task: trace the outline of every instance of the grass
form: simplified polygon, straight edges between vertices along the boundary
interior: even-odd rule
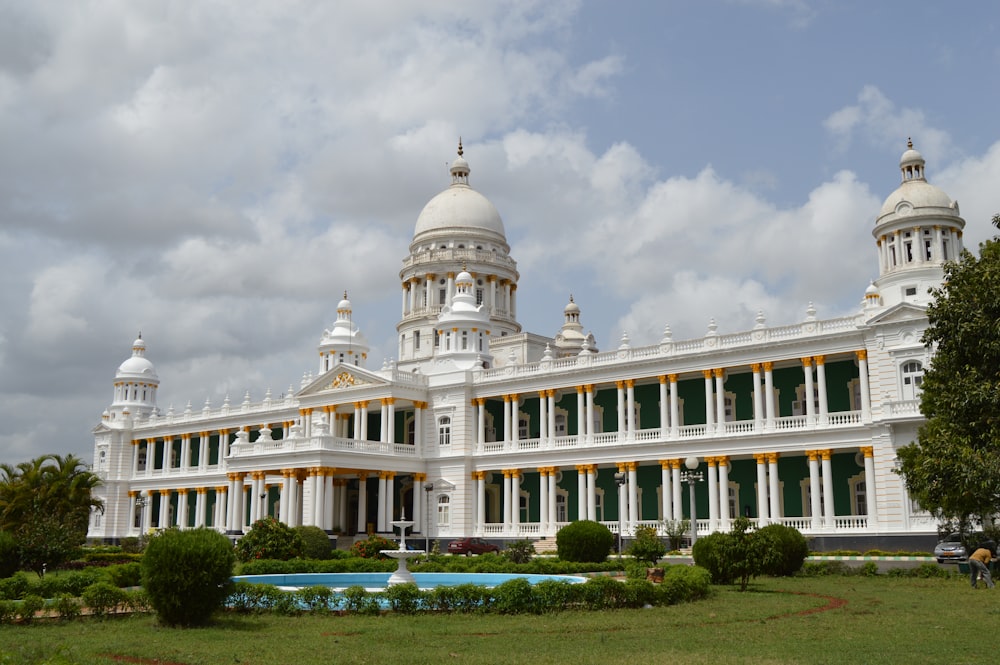
[[[655,663],[668,662],[722,664],[894,663],[991,662],[996,650],[989,640],[1000,617],[1000,594],[983,588],[972,590],[965,578],[936,579],[830,576],[821,578],[759,579],[743,595],[728,587],[717,587],[710,600],[656,609],[603,612],[569,612],[539,616],[424,615],[259,617],[224,615],[210,628],[185,630],[159,628],[152,616],[0,627],[0,663],[102,664],[127,663],[199,665],[225,663],[259,664],[366,663]]]

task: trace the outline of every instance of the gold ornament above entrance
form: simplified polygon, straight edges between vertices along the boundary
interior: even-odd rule
[[[343,371],[337,375],[326,389],[338,389],[358,385],[366,382],[362,381],[359,381],[357,377],[347,371]]]

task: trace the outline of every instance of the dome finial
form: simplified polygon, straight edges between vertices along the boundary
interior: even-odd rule
[[[346,289],[344,291],[343,299],[348,299],[348,295]]]
[[[462,143],[461,137],[459,137],[458,147],[458,151],[457,152],[460,157],[463,156],[464,152],[463,148]]]
[[[912,149],[913,147],[913,145],[911,137],[908,137],[907,145],[908,149]]]

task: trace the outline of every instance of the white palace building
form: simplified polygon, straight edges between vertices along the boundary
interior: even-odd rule
[[[943,262],[959,256],[964,224],[955,201],[925,179],[924,158],[910,145],[900,160],[902,183],[879,210],[873,228],[879,276],[865,292],[856,314],[820,320],[810,305],[802,322],[772,328],[759,313],[752,329],[723,335],[712,324],[704,337],[676,341],[667,330],[657,345],[632,347],[626,335],[615,349],[601,351],[581,324],[580,308],[570,299],[564,310],[565,322],[554,337],[524,332],[517,320],[518,273],[498,210],[469,183],[470,168],[460,152],[450,168],[452,184],[423,207],[400,272],[401,294],[397,361],[370,369],[365,338],[353,323],[347,296],[338,304],[336,322],[319,337],[317,367],[292,394],[174,412],[161,413],[156,401],[160,381],[141,337],[115,374],[113,399],[94,431],[94,465],[106,511],[92,516],[90,539],[111,542],[164,527],[211,527],[237,537],[265,514],[294,525],[315,525],[341,535],[389,533],[402,514],[415,522],[412,533],[444,541],[468,535],[500,541],[548,538],[570,520],[594,519],[627,536],[636,527],[695,517],[699,535],[727,529],[736,515],[747,515],[760,525],[781,522],[803,531],[817,549],[915,546],[933,541],[937,523],[910,500],[895,467],[897,448],[913,442],[920,424],[919,389],[930,351],[921,343],[930,288],[941,283]]]

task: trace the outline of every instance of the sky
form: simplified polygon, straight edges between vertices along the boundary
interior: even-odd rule
[[[633,346],[656,343],[668,324],[675,340],[702,336],[713,318],[721,334],[750,329],[759,310],[771,326],[801,321],[811,302],[822,319],[855,313],[878,265],[871,231],[882,202],[899,184],[898,160],[909,137],[926,158],[928,179],[959,202],[969,249],[994,234],[989,218],[1000,209],[1000,8],[989,2],[930,3],[839,0],[488,1],[444,0],[134,2],[130,0],[45,2],[0,0],[0,463],[14,464],[48,453],[92,458],[92,431],[112,399],[114,375],[140,331],[160,379],[158,403],[163,412],[288,392],[317,369],[317,346],[346,290],[353,304],[353,318],[371,343],[370,368],[394,357],[401,303],[399,274],[421,208],[446,186],[460,136],[471,168],[470,184],[497,205],[520,273],[517,314],[525,330],[551,336],[558,332],[571,293],[601,350],[617,348],[626,332]]]

